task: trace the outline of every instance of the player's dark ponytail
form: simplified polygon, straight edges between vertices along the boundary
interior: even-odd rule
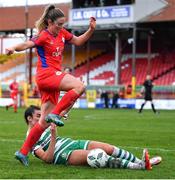
[[[42,15],[38,21],[36,21],[35,25],[38,31],[39,32],[40,32],[45,29],[46,29],[48,25],[48,21],[49,19],[53,22],[58,18],[64,17],[64,13],[59,9],[57,7],[56,9],[54,5],[50,5],[46,7],[43,14]]]

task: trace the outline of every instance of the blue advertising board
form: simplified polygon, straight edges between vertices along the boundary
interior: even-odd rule
[[[76,21],[87,20],[91,17],[96,17],[94,18],[99,19],[120,18],[129,18],[131,14],[131,7],[129,6],[112,6],[108,7],[93,8],[77,9],[72,9],[72,21]]]

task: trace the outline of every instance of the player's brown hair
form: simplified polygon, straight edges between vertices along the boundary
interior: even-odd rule
[[[35,110],[40,110],[40,107],[33,105],[32,105],[26,109],[24,113],[24,115],[25,121],[28,126],[29,122],[28,119],[29,115],[31,117],[33,117],[33,112],[34,114]]]
[[[39,20],[36,21],[35,25],[38,31],[39,32],[40,32],[45,29],[46,29],[48,25],[48,21],[49,19],[53,22],[58,18],[65,17],[64,13],[58,8],[54,8],[56,7],[53,5],[49,5],[48,7],[47,5],[42,15]]]

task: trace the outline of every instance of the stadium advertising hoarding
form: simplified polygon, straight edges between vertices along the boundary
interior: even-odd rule
[[[169,110],[175,110],[175,100],[173,99],[157,99],[153,100],[153,101],[156,109]],[[141,105],[144,101],[143,99],[137,99],[136,102],[135,107],[136,109],[140,109]],[[151,103],[149,102],[147,102],[144,107],[144,109],[151,109]]]
[[[13,104],[13,100],[10,98],[0,98],[0,107],[4,107],[8,105]]]
[[[69,26],[79,26],[88,25],[90,16],[91,17],[95,17],[97,20],[97,24],[102,25],[108,24],[123,23],[127,23],[132,21],[133,19],[133,10],[132,6],[111,6],[109,7],[104,7],[92,8],[74,9],[70,10],[69,19]]]
[[[104,108],[104,103],[100,98],[96,98],[96,101],[94,102],[90,102],[86,99],[78,99],[74,105],[73,107],[76,108]],[[140,109],[140,107],[144,100],[142,99],[120,99],[119,97],[118,102],[118,107],[121,108],[138,109]],[[154,102],[156,109],[163,110],[175,110],[175,100],[173,99],[169,99],[167,100],[165,99],[158,100],[157,98]],[[0,107],[5,107],[5,106],[13,103],[13,100],[10,98],[0,98]],[[35,105],[40,105],[40,99],[36,99],[30,98],[32,99],[28,99],[28,101],[26,105],[28,106],[32,104]],[[151,105],[150,102],[147,102],[144,107],[144,109],[151,109]],[[111,107],[111,102],[112,104],[111,100],[109,103],[109,107]],[[19,107],[19,104],[18,105]]]
[[[104,108],[104,103],[100,98],[96,98],[96,101],[94,102],[88,102],[87,99],[78,99],[74,106],[74,108]],[[118,101],[118,107],[120,108],[135,109],[139,109],[141,105],[144,100],[142,99],[123,99],[119,98]],[[154,99],[155,108],[161,110],[174,110],[175,108],[175,100],[173,99],[162,99],[160,100],[156,99],[155,101]],[[151,105],[148,101],[144,107],[144,109],[151,109]],[[109,102],[109,109],[111,106],[111,99]]]

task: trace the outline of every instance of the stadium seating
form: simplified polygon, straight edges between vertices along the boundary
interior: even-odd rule
[[[25,63],[25,54],[16,54],[14,58],[10,58],[4,62],[4,63],[0,65],[0,71],[1,73],[0,80],[3,84],[4,83],[8,84],[12,82],[15,77],[18,82],[24,82],[25,76],[25,71],[26,67],[24,61]]]
[[[106,63],[112,61],[114,59],[114,55],[110,53],[109,54],[105,54],[100,56],[96,58],[91,61],[90,62],[89,66],[89,70],[92,71],[99,67],[103,68],[101,66]],[[75,76],[77,76],[78,77],[83,75],[87,73],[87,68],[88,70],[87,64],[85,64],[75,70]]]
[[[98,85],[96,84],[105,85],[114,85],[115,70],[114,59],[114,55],[110,54],[111,55],[104,54],[106,55],[97,58],[90,62],[90,70],[89,74],[90,80],[90,84],[91,84]],[[173,72],[175,71],[169,72],[175,65],[174,61],[172,58],[164,60],[163,61],[161,56],[156,56],[151,59],[151,75],[153,79],[156,83],[158,85],[164,85],[162,84],[168,85],[172,84],[174,80],[173,79]],[[143,84],[147,74],[147,70],[148,64],[147,58],[137,58],[136,61],[136,84],[139,85]],[[128,59],[123,61],[121,64],[121,84],[123,84],[127,85],[131,84],[132,72],[132,60],[128,55]],[[86,81],[87,75],[87,65],[84,65],[79,68],[76,69],[76,76],[82,76]],[[155,79],[160,79],[161,80],[157,80]]]
[[[86,55],[86,50],[81,50],[76,52],[76,64],[75,62],[76,67],[74,72],[76,77],[81,77],[86,83],[87,77],[87,72],[89,68],[89,79],[90,84],[95,85],[114,85],[115,74],[115,70],[114,53],[105,53],[100,49],[95,49],[90,52],[89,64],[88,66]],[[171,85],[175,80],[175,63],[174,61],[175,53],[171,53],[171,55],[166,55],[166,57],[161,55],[157,55],[151,58],[151,75],[156,85]],[[14,60],[10,60],[1,65],[0,66],[1,75],[0,80],[7,83],[11,82],[14,77],[20,82],[25,80],[25,73],[24,75],[25,67],[24,60],[25,56],[24,54]],[[132,63],[131,54],[126,54],[122,56],[121,69],[121,84],[127,85],[131,84],[132,72]],[[148,63],[147,59],[147,55],[142,54],[142,55],[137,54],[136,63],[136,85],[142,85],[146,77]],[[68,53],[64,54],[63,65],[70,66],[71,68],[71,54],[69,50]],[[33,59],[32,72],[32,78],[34,81],[34,75],[36,70],[36,66],[37,58],[35,55]]]
[[[154,81],[155,84],[158,85],[169,85],[175,83],[175,69],[171,71],[159,78]]]
[[[79,49],[75,51],[75,62],[74,66],[76,67],[81,65],[87,61],[87,54],[86,49]],[[65,51],[63,55],[63,66],[73,67],[72,66],[72,62],[71,51],[69,50],[67,51]],[[100,49],[94,49],[90,51],[89,54],[89,58],[92,59],[98,56],[99,55],[100,55],[104,52]]]
[[[24,76],[25,68],[26,67],[24,63],[25,58],[25,54],[20,54],[17,58],[8,60],[2,64],[0,66],[1,77],[0,78],[1,81],[7,83],[7,84],[11,82],[12,81],[14,77],[18,80],[16,81],[24,81],[25,79],[25,74]],[[87,56],[86,51],[84,48],[82,51],[82,49],[78,51],[76,51],[75,64],[75,66],[79,66],[87,61]],[[71,57],[71,52],[69,51],[65,53],[64,52],[63,61],[63,65],[71,67],[72,66]],[[89,59],[92,59],[103,53],[104,52],[100,49],[94,49],[89,52]],[[32,74],[34,75],[36,70],[37,58],[36,56],[33,56],[32,70]],[[34,79],[33,77],[32,79]]]

